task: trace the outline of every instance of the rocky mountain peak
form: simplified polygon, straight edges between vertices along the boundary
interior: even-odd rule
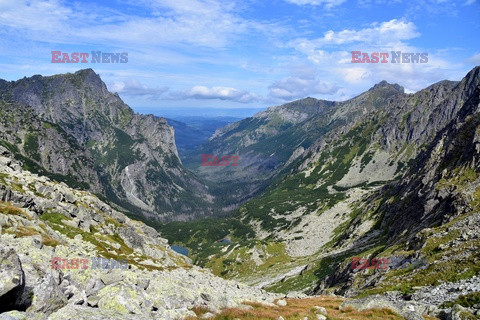
[[[390,88],[395,90],[401,93],[404,93],[404,87],[399,85],[400,84],[391,84],[386,81],[387,80],[383,80],[377,84],[376,84],[368,91],[373,91],[377,89],[384,88]]]
[[[74,76],[77,77],[83,81],[83,83],[88,85],[95,86],[103,88],[106,87],[104,83],[98,74],[94,72],[94,70],[90,68],[86,68],[88,69],[83,69],[78,71],[74,73]]]
[[[0,123],[0,143],[9,143],[17,158],[26,157],[33,161],[39,172],[44,169],[53,174],[61,175],[61,181],[75,181],[83,184],[82,188],[108,196],[109,200],[124,206],[129,206],[130,210],[141,216],[152,215],[153,219],[170,215],[175,209],[186,215],[196,212],[210,212],[210,205],[201,199],[206,191],[206,187],[188,173],[181,165],[175,145],[173,128],[169,126],[164,119],[153,116],[136,114],[119,96],[109,92],[99,75],[91,69],[84,69],[76,72],[43,77],[39,75],[10,82],[3,86],[0,81],[0,111],[11,116]],[[186,205],[180,198],[186,193],[201,198]],[[199,208],[197,203],[204,203],[204,208]]]
[[[460,83],[465,83],[465,87],[467,92],[468,92],[468,94],[474,93],[473,92],[479,84],[480,82],[480,66],[477,66],[471,70]]]

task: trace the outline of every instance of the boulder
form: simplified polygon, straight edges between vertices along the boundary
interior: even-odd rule
[[[279,300],[275,303],[279,306],[286,306],[287,304],[286,300],[282,299]]]
[[[14,249],[8,248],[1,248],[0,253],[0,312],[10,311],[15,305],[16,300],[20,297],[25,286],[25,277],[20,260]]]
[[[324,307],[320,306],[316,306],[314,307],[315,313],[319,313],[326,316],[327,315],[327,311]]]
[[[116,283],[124,279],[124,274],[120,272],[114,272],[106,274],[101,275],[100,278],[102,282],[106,285],[110,285],[111,284]]]
[[[128,246],[134,249],[143,249],[143,246],[144,242],[142,238],[136,231],[133,227],[124,227],[118,229],[118,233],[119,235],[124,241]]]
[[[40,313],[48,315],[61,308],[67,304],[67,298],[57,283],[52,275],[49,272],[43,279],[40,284],[33,289],[33,295],[32,305],[26,310],[30,312]]]
[[[28,318],[26,313],[15,310],[11,311],[0,314],[0,320],[27,320]]]

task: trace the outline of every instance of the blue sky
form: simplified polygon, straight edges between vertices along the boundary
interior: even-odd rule
[[[366,90],[382,80],[403,85],[407,92],[414,92],[442,79],[459,80],[473,67],[480,64],[480,0],[447,1],[443,0],[416,1],[384,0],[246,0],[242,1],[212,0],[62,1],[58,0],[44,1],[0,0],[0,79],[13,80],[36,74],[47,75],[77,71],[82,68],[93,68],[103,79],[111,91],[117,92],[135,111],[156,113],[163,108],[262,108],[309,96],[329,100],[346,100]],[[95,63],[51,64],[51,51],[72,52],[128,52],[128,63],[121,64]],[[397,51],[428,54],[428,63],[351,64],[351,51],[374,52]]]

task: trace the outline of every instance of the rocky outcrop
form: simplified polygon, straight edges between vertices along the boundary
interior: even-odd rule
[[[336,243],[340,248],[348,238],[347,234],[353,232],[373,211],[377,219],[377,227],[383,232],[384,238],[371,239],[373,243],[382,244],[385,249],[366,253],[362,258],[371,259],[385,257],[385,252],[397,253],[407,259],[424,259],[430,263],[424,270],[409,267],[396,274],[386,270],[353,270],[351,263],[345,261],[338,265],[337,269],[320,281],[313,293],[330,292],[350,296],[365,292],[395,291],[355,302],[360,309],[370,304],[379,307],[386,299],[394,310],[403,311],[405,306],[422,312],[411,317],[421,319],[421,314],[427,310],[429,314],[446,319],[460,319],[459,313],[475,315],[479,305],[470,309],[460,306],[452,307],[460,297],[478,293],[478,276],[480,208],[480,68],[475,68],[456,87],[462,86],[462,92],[466,94],[453,119],[438,131],[430,143],[412,161],[409,168],[399,180],[388,184],[363,199],[364,204],[342,238]],[[361,256],[362,250],[358,250],[357,256]],[[361,244],[360,239],[355,244]]]
[[[417,288],[417,291],[413,294],[409,294],[407,300],[405,295],[398,292],[390,292],[380,295],[373,295],[363,298],[346,300],[339,308],[344,309],[350,307],[360,311],[374,308],[379,309],[386,308],[394,311],[401,315],[407,320],[424,320],[423,315],[427,314],[442,319],[456,320],[465,319],[458,314],[463,312],[472,316],[476,315],[480,315],[480,304],[473,304],[467,308],[457,304],[450,307],[446,303],[457,300],[460,296],[480,292],[480,278],[475,276],[469,279],[463,280],[453,283],[444,283],[435,287],[430,286]]]
[[[88,192],[71,189],[65,185],[22,169],[19,163],[12,159],[9,151],[0,146],[0,264],[0,313],[0,319],[179,319],[189,316],[196,317],[193,307],[201,307],[215,314],[224,308],[241,306],[243,302],[249,301],[270,304],[275,297],[261,290],[251,288],[243,284],[218,278],[206,270],[191,265],[189,259],[172,251],[165,240],[152,228],[140,222],[132,220]]]
[[[0,248],[0,267],[1,265],[0,274],[0,313],[8,310],[14,306],[15,302],[20,295],[25,285],[25,277],[19,257],[13,249],[4,248]]]

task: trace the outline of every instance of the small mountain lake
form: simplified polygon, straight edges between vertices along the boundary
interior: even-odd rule
[[[173,245],[172,244],[171,249],[174,251],[178,253],[183,255],[188,256],[189,250],[186,248],[182,246],[178,245]]]

